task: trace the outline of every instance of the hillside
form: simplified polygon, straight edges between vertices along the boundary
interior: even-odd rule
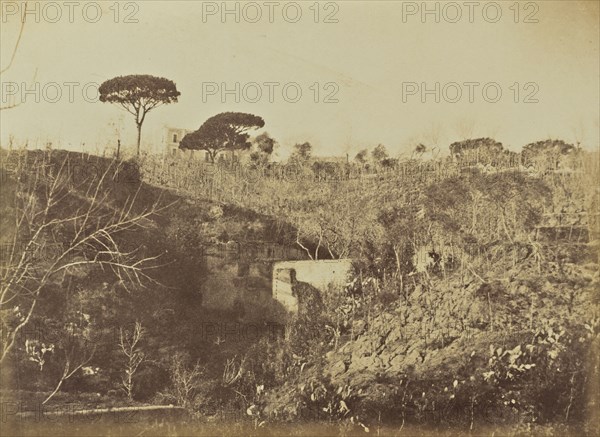
[[[8,265],[3,273],[34,294],[14,293],[14,304],[3,307],[4,329],[18,333],[8,366],[3,366],[3,389],[33,408],[60,385],[48,404],[59,408],[70,400],[85,399],[76,389],[99,394],[98,405],[176,404],[191,414],[177,426],[199,426],[208,432],[215,421],[231,424],[230,411],[245,433],[306,421],[350,433],[409,429],[417,433],[439,430],[515,433],[525,430],[591,436],[599,427],[593,416],[598,402],[593,384],[598,380],[598,215],[597,166],[592,156],[582,155],[578,170],[570,172],[534,172],[487,168],[468,164],[448,172],[447,164],[419,166],[424,173],[386,170],[365,177],[329,180],[313,176],[309,168],[290,181],[273,173],[249,181],[228,168],[211,177],[188,161],[165,161],[159,171],[152,161],[114,162],[95,157],[55,152],[31,152],[14,162],[2,185],[2,235],[13,235],[42,249],[28,253],[42,270]],[[255,252],[239,252],[240,241],[255,247],[265,242],[296,249],[314,259],[351,257],[355,260],[354,279],[344,287],[321,295],[323,304],[308,314],[286,315],[270,295],[270,261]],[[140,357],[129,392],[122,389],[133,359]],[[26,329],[17,328],[30,302],[37,302]],[[87,169],[76,178],[67,169],[77,163]],[[68,254],[65,258],[43,252],[50,245]],[[134,343],[136,322],[142,334]],[[56,260],[67,264],[56,270]]]
[[[269,217],[230,205],[182,196],[171,190],[149,185],[140,180],[135,164],[125,163],[117,168],[111,160],[58,151],[48,152],[30,152],[2,160],[11,164],[3,169],[2,200],[3,274],[7,279],[16,273],[15,259],[8,256],[14,247],[27,255],[28,262],[50,267],[57,256],[72,246],[79,228],[86,220],[82,211],[91,211],[87,227],[82,228],[82,234],[95,235],[102,228],[116,223],[115,218],[129,217],[134,224],[111,234],[94,246],[69,255],[68,264],[91,256],[113,239],[120,252],[119,262],[147,259],[138,282],[133,271],[119,271],[100,264],[66,268],[48,279],[37,270],[30,270],[31,279],[22,285],[29,287],[43,279],[36,307],[26,328],[17,335],[13,353],[3,372],[3,389],[39,393],[27,397],[29,406],[42,401],[59,381],[65,357],[78,363],[93,354],[85,368],[98,369],[88,376],[78,373],[63,382],[60,390],[68,392],[76,387],[86,387],[88,391],[113,394],[112,404],[123,402],[120,385],[124,359],[119,348],[119,330],[129,331],[136,321],[144,328],[143,347],[146,365],[141,366],[133,400],[148,403],[169,384],[169,367],[175,353],[185,354],[188,361],[202,363],[213,381],[220,377],[227,357],[243,353],[249,346],[246,333],[252,338],[270,334],[265,324],[277,321],[277,305],[271,300],[268,265],[249,277],[238,277],[238,266],[246,254],[224,257],[223,248],[228,241],[261,241],[278,243],[279,233]],[[6,333],[17,325],[19,314],[31,304],[28,296],[17,296],[1,315]],[[33,222],[16,230],[15,222],[24,204],[31,205]],[[51,205],[44,218],[36,209],[45,204]],[[15,235],[24,242],[15,246],[9,238]],[[27,241],[34,241],[33,249],[24,250]],[[36,241],[30,234],[41,229]],[[227,338],[225,343],[215,343],[218,337]],[[65,335],[71,337],[66,341],[58,340]],[[53,188],[55,196],[48,202]],[[26,200],[36,198],[35,204]]]

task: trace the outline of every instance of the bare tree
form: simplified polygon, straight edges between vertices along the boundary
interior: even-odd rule
[[[432,122],[428,130],[425,131],[422,135],[423,143],[418,145],[424,145],[426,148],[426,150],[431,152],[432,158],[436,159],[439,154],[439,145],[442,134],[442,128],[441,124],[436,122]],[[415,149],[416,152],[420,152],[416,148]]]
[[[170,371],[171,371],[172,393],[178,405],[188,408],[192,406],[198,394],[201,376],[204,374],[204,370],[197,361],[194,366],[190,367],[186,365],[186,361],[181,354],[176,354],[172,359]]]
[[[8,63],[6,67],[0,69],[0,74],[6,73],[11,67],[13,63],[17,53],[25,27],[26,20],[23,12],[22,16],[18,34],[17,39],[13,48],[11,56]],[[27,10],[27,6],[28,2],[26,0],[21,7],[22,7],[24,11]]]
[[[122,329],[120,327],[119,346],[126,358],[125,371],[124,370],[125,375],[122,381],[123,388],[126,393],[129,400],[132,400],[133,389],[134,385],[133,378],[140,365],[145,359],[145,355],[139,347],[139,343],[144,335],[144,331],[140,322],[136,322],[132,331],[130,332]]]
[[[296,223],[296,244],[305,251],[311,260],[319,260],[319,252],[323,242],[325,230],[322,221],[315,219],[311,219],[308,217],[301,217]],[[316,245],[313,252],[308,248],[304,242],[305,239],[311,241],[316,241]]]
[[[332,208],[328,217],[321,216],[312,218],[307,216],[296,219],[296,244],[307,253],[308,257],[312,260],[318,260],[322,248],[326,249],[331,259],[340,259],[349,256],[351,249],[359,239],[358,234],[358,220],[356,215],[349,213],[350,209],[348,205],[344,205],[339,201],[335,206],[340,209]],[[311,241],[315,243],[313,251],[309,249],[305,240]]]
[[[243,367],[245,363],[245,357],[240,360],[239,365],[236,361],[236,357],[231,358],[227,360],[225,365],[222,379],[223,385],[228,386],[233,384],[239,380],[243,374]]]
[[[18,51],[24,31],[26,22],[26,14],[22,13],[21,16],[21,20],[17,37],[16,41],[11,53],[8,64],[4,68],[0,68],[0,77],[6,73],[12,66],[18,52]],[[23,102],[11,102],[4,106],[0,106],[0,111],[13,108],[18,106]],[[27,9],[28,2],[26,1],[20,6],[25,12]],[[34,82],[37,75],[37,68],[33,75],[31,82]]]
[[[59,390],[64,382],[75,374],[93,358],[95,351],[95,345],[87,347],[87,339],[82,339],[84,344],[79,344],[79,341],[71,341],[64,350],[64,358],[63,371],[55,388],[46,398],[41,404],[46,404]]]
[[[2,184],[3,195],[13,199],[12,205],[6,204],[4,213],[13,223],[3,236],[12,239],[6,258],[6,264],[0,273],[0,312],[4,333],[0,361],[4,360],[13,347],[19,333],[30,321],[39,300],[44,294],[45,289],[52,283],[61,284],[64,277],[70,272],[95,266],[111,270],[125,288],[131,283],[143,286],[142,280],[154,281],[145,272],[158,257],[140,257],[136,250],[124,250],[117,236],[123,232],[148,227],[153,223],[148,219],[159,210],[157,202],[139,212],[133,212],[137,193],[120,207],[114,206],[108,198],[109,192],[104,182],[111,171],[117,171],[118,166],[109,164],[102,175],[92,174],[84,181],[80,181],[75,188],[68,171],[68,156],[58,165],[54,165],[50,159],[51,153],[32,153],[34,159],[27,163],[28,154],[10,169],[14,174],[10,184]]]
[[[474,132],[475,124],[476,124],[474,120],[469,118],[463,118],[456,121],[456,124],[454,130],[457,135],[463,140],[467,139],[472,138]]]

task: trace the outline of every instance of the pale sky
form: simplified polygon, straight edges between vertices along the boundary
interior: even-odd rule
[[[370,1],[321,2],[316,24],[314,2],[274,2],[273,23],[269,22],[269,7],[262,0],[245,9],[245,18],[254,19],[257,4],[263,16],[256,24],[244,21],[244,3],[239,3],[240,23],[236,23],[234,13],[221,18],[221,2],[177,1],[120,2],[117,18],[114,2],[75,2],[72,20],[66,2],[30,2],[29,9],[39,8],[39,24],[33,11],[27,15],[27,23],[12,67],[2,77],[2,107],[8,103],[7,91],[16,90],[18,102],[24,86],[33,90],[19,107],[0,112],[2,146],[12,133],[16,141],[42,144],[51,140],[55,147],[79,150],[84,142],[89,152],[116,137],[114,125],[122,117],[124,145],[135,144],[135,125],[131,115],[114,106],[84,99],[81,90],[87,83],[90,100],[95,100],[95,84],[119,75],[150,74],[173,79],[181,93],[180,102],[150,111],[143,128],[143,148],[159,145],[164,125],[196,130],[208,117],[224,111],[250,112],[265,118],[265,129],[281,143],[283,155],[296,142],[310,141],[319,155],[338,155],[383,143],[393,155],[409,151],[417,141],[426,141],[432,132],[439,131],[439,145],[446,149],[450,142],[466,137],[491,136],[514,151],[530,142],[553,137],[595,148],[599,145],[599,2],[555,1],[520,2],[516,24],[514,2],[498,2],[502,16],[493,24],[494,8],[483,15],[484,1],[475,8],[471,24],[468,7],[457,1],[463,17],[452,24],[456,10],[439,1],[440,23],[432,15],[408,14],[413,7],[421,8],[422,2]],[[1,67],[7,67],[18,32],[21,2],[2,1]],[[294,82],[303,93],[297,104],[285,101],[282,86]],[[223,104],[219,91],[223,84],[234,91],[236,82],[240,84],[239,104],[231,94]],[[434,92],[423,103],[419,92],[423,82],[429,90],[439,83],[440,102],[436,104]],[[491,83],[486,97],[493,99],[498,88],[503,92],[498,103],[487,102],[482,93],[483,85]],[[259,84],[263,95],[254,103],[256,87],[242,88],[251,81]],[[202,95],[211,82],[218,84],[217,95]],[[65,82],[77,82],[72,103]],[[322,102],[337,87],[337,103]],[[275,82],[273,102],[269,101],[267,82]],[[469,87],[463,83],[475,81],[473,102],[469,102]],[[55,99],[57,87],[59,83],[63,96],[54,104],[43,98]],[[463,97],[455,104],[456,87],[447,83],[458,83]],[[31,81],[36,69],[39,98]],[[96,5],[102,4],[101,15],[95,24]],[[292,24],[297,8],[303,13],[298,22]],[[339,22],[323,23],[328,13]],[[290,86],[287,97],[295,98],[295,88]],[[124,23],[128,14],[139,23]],[[537,19],[538,23],[524,23],[526,17]],[[321,90],[315,103],[315,82]],[[528,96],[538,103],[524,103]]]

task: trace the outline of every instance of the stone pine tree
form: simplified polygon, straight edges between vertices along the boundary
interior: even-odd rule
[[[106,81],[99,86],[100,101],[105,102],[112,103],[120,106],[128,112],[134,115],[137,129],[137,155],[140,155],[141,131],[143,123],[147,114],[153,109],[164,104],[174,103],[178,101],[180,93],[177,89],[175,83],[169,79],[147,75],[129,75],[127,76],[120,76]]]
[[[185,136],[180,143],[180,149],[199,150],[205,150],[211,162],[214,162],[216,155],[223,151],[247,150],[252,146],[247,131],[264,127],[265,123],[261,117],[249,113],[229,112],[224,112],[216,115],[205,121],[199,129]]]

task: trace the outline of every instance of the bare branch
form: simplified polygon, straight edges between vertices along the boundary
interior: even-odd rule
[[[10,69],[16,56],[21,40],[25,26],[26,22],[25,17],[27,16],[24,14],[22,14],[21,24],[19,32],[10,60],[8,64],[4,69],[0,70],[0,75],[3,74]],[[29,2],[25,1],[22,6],[26,12],[28,3]]]

